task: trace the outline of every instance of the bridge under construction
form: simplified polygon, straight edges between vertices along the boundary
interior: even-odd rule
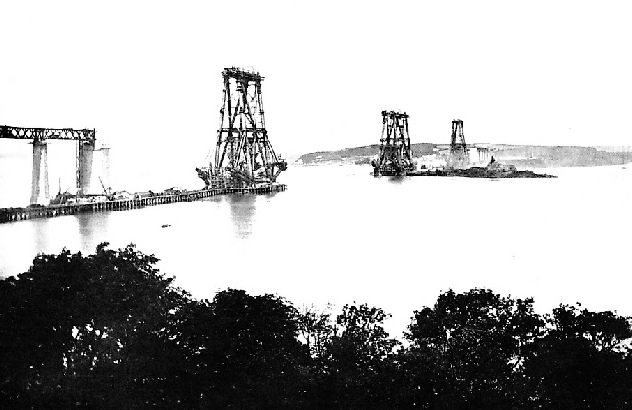
[[[423,165],[418,171],[412,157],[411,145],[408,130],[408,115],[404,112],[382,111],[383,126],[379,152],[378,156],[370,162],[374,169],[374,176],[436,176],[482,178],[553,178],[554,176],[543,174],[536,174],[531,171],[518,171],[515,166],[499,164],[493,157],[486,167],[470,166],[470,154],[465,139],[463,129],[463,121],[456,119],[452,121],[452,131],[450,144],[445,167],[430,169]],[[480,160],[482,151],[486,155],[490,152],[486,148],[481,151],[477,148]]]
[[[113,192],[101,182],[103,193],[99,195],[89,194],[93,170],[94,151],[101,151],[107,178],[109,173],[109,147],[96,148],[96,133],[95,129],[47,128],[26,128],[0,125],[0,139],[32,140],[33,150],[32,182],[30,204],[27,208],[0,208],[0,223],[40,217],[47,217],[85,212],[123,210],[159,204],[188,201],[224,194],[266,193],[286,190],[286,185],[275,182],[278,175],[287,168],[287,162],[275,153],[269,141],[265,123],[261,94],[261,83],[263,78],[259,73],[233,68],[225,68],[222,74],[224,81],[224,95],[214,161],[209,161],[208,166],[196,169],[206,186],[199,190],[168,189],[163,192],[142,192],[131,194],[125,191]],[[76,195],[61,192],[51,201],[48,179],[48,140],[61,140],[76,141]]]
[[[452,120],[452,130],[450,148],[447,163],[447,167],[451,169],[465,169],[469,167],[470,163],[468,150],[464,135],[463,126],[463,121],[459,119]]]
[[[261,91],[261,83],[264,78],[258,73],[233,67],[224,69],[222,73],[224,85],[222,106],[220,110],[220,126],[218,130],[214,161],[208,156],[208,166],[196,168],[198,175],[205,183],[208,188],[256,188],[275,184],[279,173],[287,169],[287,162],[275,153],[269,140],[265,122]]]
[[[401,113],[392,111],[382,111],[383,125],[379,153],[377,159],[370,162],[374,168],[374,175],[402,176],[416,169],[412,159],[411,146],[408,130],[408,116],[405,112]]]
[[[95,151],[96,133],[95,129],[76,129],[64,128],[60,129],[48,128],[29,128],[15,127],[3,125],[0,129],[0,138],[5,139],[32,140],[33,150],[32,182],[30,204],[48,204],[50,197],[48,177],[47,140],[61,140],[76,141],[76,181],[77,195],[80,196],[88,193],[92,176],[93,155]],[[104,155],[107,163],[109,158],[109,149],[104,147],[99,149]]]

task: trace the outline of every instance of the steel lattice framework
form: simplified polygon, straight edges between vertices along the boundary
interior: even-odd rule
[[[40,142],[49,139],[74,140],[89,142],[95,143],[95,130],[86,129],[78,130],[66,128],[61,129],[43,128],[27,128],[15,127],[3,125],[4,126],[0,126],[0,138],[19,139],[31,139],[35,142]]]
[[[458,168],[465,167],[469,164],[469,159],[466,142],[465,141],[463,127],[463,120],[457,119],[452,121],[452,130],[450,148],[450,157],[448,163],[450,167]]]
[[[412,159],[410,138],[408,131],[408,116],[405,112],[401,113],[392,111],[382,111],[383,123],[382,135],[380,141],[380,151],[377,159],[372,162],[375,175],[406,175],[407,172],[416,169]]]
[[[86,151],[82,148],[94,149],[96,141],[96,133],[95,129],[83,129],[79,130],[67,128],[57,129],[53,128],[17,127],[3,125],[0,128],[0,138],[28,140],[33,140],[34,146],[44,144],[46,140],[52,139],[77,141],[76,154],[76,181],[77,187],[85,186],[83,180],[86,176],[81,174],[86,172],[81,165],[85,160]]]
[[[224,83],[223,98],[223,104],[220,110],[220,127],[218,132],[214,163],[207,168],[197,169],[199,175],[208,185],[212,184],[212,180],[229,180],[232,186],[243,187],[252,187],[258,184],[269,184],[275,182],[279,174],[287,168],[287,163],[276,154],[270,143],[265,125],[264,113],[261,92],[261,83],[263,78],[260,74],[232,67],[224,69],[222,73]]]

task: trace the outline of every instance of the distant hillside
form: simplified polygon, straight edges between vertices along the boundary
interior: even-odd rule
[[[491,144],[472,144],[471,147],[486,147],[490,149],[492,155],[498,160],[506,164],[511,164],[521,168],[561,167],[576,166],[597,166],[623,164],[632,161],[632,153],[627,151],[621,151],[622,147],[601,147],[557,146],[542,146]],[[379,144],[375,144],[367,146],[351,148],[334,151],[322,151],[300,155],[299,162],[308,165],[315,165],[333,163],[368,164],[371,158],[375,157],[379,151]],[[447,144],[419,143],[410,145],[415,158],[449,149]]]
[[[631,160],[626,157],[632,158],[627,152],[606,151],[591,147],[567,146],[526,146],[496,145],[497,150],[493,155],[502,162],[524,168],[541,167],[595,166],[612,165],[627,163]]]
[[[347,162],[356,163],[354,162],[368,163],[366,160],[376,156],[379,152],[379,144],[353,148],[346,148],[342,150],[332,151],[322,151],[300,155],[300,159],[304,164],[311,165],[321,164],[333,162]],[[413,152],[413,156],[417,157],[423,155],[432,154],[436,144],[428,143],[419,143],[410,145]]]

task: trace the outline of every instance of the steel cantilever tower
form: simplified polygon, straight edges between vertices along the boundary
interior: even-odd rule
[[[457,119],[452,121],[452,131],[450,147],[450,155],[448,161],[448,167],[453,168],[466,168],[469,164],[469,156],[464,136],[463,125],[463,120]]]
[[[380,150],[377,160],[373,160],[372,164],[374,168],[374,175],[405,175],[409,171],[413,171],[415,168],[412,158],[410,140],[408,132],[408,116],[405,112],[401,113],[392,111],[382,111],[383,123],[382,135],[380,141]]]
[[[214,162],[203,168],[197,168],[198,175],[204,180],[207,186],[254,187],[274,183],[281,172],[287,169],[287,162],[280,158],[274,151],[270,143],[265,125],[264,113],[261,94],[261,83],[263,78],[260,74],[232,67],[224,69],[222,73],[224,83],[223,98],[223,104],[220,110],[220,127],[218,131]]]

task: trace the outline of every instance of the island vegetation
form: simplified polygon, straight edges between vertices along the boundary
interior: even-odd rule
[[[545,316],[534,313],[533,299],[517,299],[476,288],[464,293],[442,292],[433,306],[418,306],[401,341],[388,335],[383,326],[388,314],[378,307],[352,303],[335,315],[331,308],[297,307],[278,295],[250,295],[245,290],[229,289],[218,292],[212,300],[197,300],[155,268],[156,256],[143,254],[132,245],[115,251],[102,243],[91,256],[65,250],[57,255],[38,255],[27,272],[0,281],[0,408],[75,408],[130,409],[159,408],[341,408],[514,409],[629,408],[632,404],[631,320],[611,312],[592,312],[577,306],[561,305]]]

